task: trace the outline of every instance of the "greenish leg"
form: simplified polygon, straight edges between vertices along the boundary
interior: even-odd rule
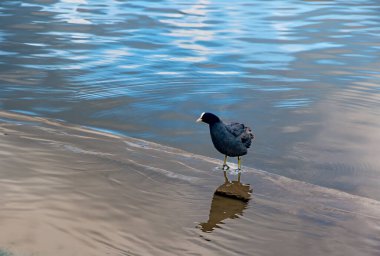
[[[230,167],[227,165],[227,155],[225,155],[224,160],[224,161],[222,169],[225,170],[229,170]]]

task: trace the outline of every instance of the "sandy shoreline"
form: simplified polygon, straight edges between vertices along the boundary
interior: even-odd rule
[[[199,156],[180,150],[141,140],[96,131],[41,118],[0,111],[0,205],[0,248],[16,255],[280,255],[378,255],[380,251],[380,202],[370,199],[289,179],[246,167],[242,177],[244,183],[244,176],[254,176],[252,201],[246,204],[237,204],[233,201],[213,196],[213,192],[224,180],[222,174],[214,169],[221,160]],[[204,222],[212,226],[204,233],[200,227]],[[228,215],[221,214],[232,209]]]

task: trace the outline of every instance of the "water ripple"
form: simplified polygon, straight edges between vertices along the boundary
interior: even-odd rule
[[[380,163],[369,149],[373,149],[378,141],[376,130],[379,126],[379,63],[378,59],[380,23],[378,2],[374,0],[349,2],[337,1],[258,1],[214,2],[206,0],[182,1],[165,0],[128,2],[109,0],[16,1],[1,1],[0,8],[0,84],[0,109],[44,116],[133,136],[145,138],[215,157],[220,157],[210,145],[208,130],[195,125],[193,121],[203,111],[217,112],[227,121],[243,121],[253,127],[258,135],[250,156],[244,162],[249,166],[258,166],[293,178],[344,189],[350,192],[377,198],[380,193],[378,186],[370,180],[379,176]],[[346,176],[359,174],[363,178],[348,182]],[[325,171],[332,166],[338,166],[339,171],[332,173]],[[348,138],[358,138],[352,146]],[[342,179],[351,185],[342,186]]]

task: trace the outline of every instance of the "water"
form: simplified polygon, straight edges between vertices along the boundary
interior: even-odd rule
[[[243,158],[243,165],[290,178],[380,201],[380,132],[380,6],[378,1],[233,1],[116,1],[62,0],[0,1],[0,109],[85,126],[107,132],[139,138],[182,149],[194,153],[222,160],[222,156],[212,147],[207,127],[194,122],[203,111],[214,112],[227,121],[242,121],[253,128],[256,138],[248,155]],[[256,182],[254,176],[246,175],[244,181],[252,184]]]
[[[380,199],[379,172],[380,162],[378,158],[380,138],[378,131],[380,126],[379,75],[380,7],[377,1],[240,1],[236,2],[188,1],[166,1],[144,2],[65,0],[61,1],[1,1],[0,104],[1,109],[57,119],[158,142],[212,157],[222,157],[211,147],[207,129],[192,122],[204,111],[215,112],[227,121],[241,121],[253,127],[257,137],[251,155],[245,158],[243,163],[296,179],[373,198]]]
[[[0,125],[0,205],[0,251],[10,252],[14,255],[210,255],[306,255],[378,255],[380,248],[380,202],[370,199],[297,181],[251,168],[245,168],[240,181],[253,180],[250,185],[242,185],[233,174],[228,176],[227,184],[219,171],[214,170],[218,160],[149,142],[100,132],[39,118],[0,112],[0,116],[3,121]],[[249,203],[214,195],[214,191],[222,184],[236,190],[253,191]]]

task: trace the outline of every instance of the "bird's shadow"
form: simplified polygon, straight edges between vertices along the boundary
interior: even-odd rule
[[[210,209],[209,218],[207,222],[199,223],[198,228],[205,232],[212,232],[214,229],[219,227],[219,224],[225,224],[222,222],[226,219],[233,219],[238,218],[243,215],[243,211],[247,208],[248,202],[251,198],[252,189],[249,184],[242,184],[240,181],[240,172],[238,176],[238,180],[230,181],[227,176],[226,172],[224,172],[225,182],[216,189],[213,196]]]

